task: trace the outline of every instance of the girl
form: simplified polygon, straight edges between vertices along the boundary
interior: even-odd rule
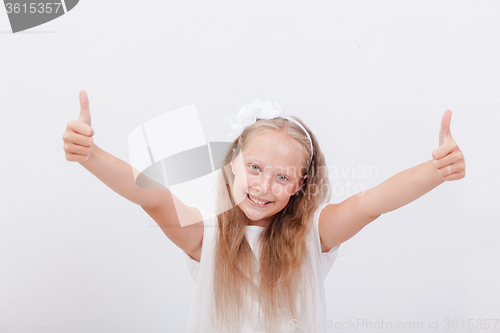
[[[191,309],[187,332],[255,332],[324,331],[323,320],[326,315],[323,280],[335,261],[340,245],[382,214],[396,209],[416,199],[445,181],[461,179],[465,176],[465,164],[463,156],[450,134],[451,111],[447,110],[442,119],[438,148],[433,153],[433,159],[397,174],[375,187],[352,196],[339,204],[328,203],[330,196],[328,176],[325,160],[316,138],[306,125],[296,117],[289,117],[277,106],[257,100],[240,110],[237,117],[231,119],[232,127],[237,131],[233,146],[227,153],[218,186],[218,215],[206,210],[184,205],[166,188],[146,189],[136,186],[130,165],[104,151],[94,144],[87,95],[83,90],[80,94],[81,113],[78,121],[70,122],[63,137],[67,161],[77,161],[117,193],[138,204],[155,220],[169,238],[186,253],[189,268],[196,282],[195,299]],[[178,215],[200,222],[181,227]]]

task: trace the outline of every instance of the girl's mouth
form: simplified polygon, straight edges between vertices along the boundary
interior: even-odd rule
[[[273,203],[272,201],[264,203],[261,202],[261,201],[254,199],[247,193],[246,194],[247,200],[253,205],[259,207],[264,207],[269,205]]]

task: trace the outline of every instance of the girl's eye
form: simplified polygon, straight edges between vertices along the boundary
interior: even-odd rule
[[[250,165],[250,168],[255,171],[259,171],[261,169],[258,166],[254,165]],[[289,178],[283,175],[282,175],[278,177],[283,177],[281,178],[280,179],[280,180],[285,181],[289,180],[287,179]],[[256,169],[253,169],[254,168]]]
[[[253,167],[257,168],[252,170],[259,170],[259,167],[258,167],[254,165],[249,166],[252,168]]]

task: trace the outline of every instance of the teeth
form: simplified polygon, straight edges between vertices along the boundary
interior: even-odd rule
[[[255,199],[248,194],[249,197],[252,201],[262,205],[268,203],[266,202],[259,201]]]

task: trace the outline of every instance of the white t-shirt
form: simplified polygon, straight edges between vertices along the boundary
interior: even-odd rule
[[[200,209],[204,222],[204,231],[200,263],[193,259],[187,254],[183,252],[190,272],[196,284],[194,298],[191,306],[186,333],[206,333],[217,332],[211,321],[211,299],[213,272],[213,262],[215,250],[215,243],[217,228],[217,218],[214,213],[204,209]],[[318,227],[318,223],[320,212],[328,204],[321,204],[314,215],[313,228],[307,239],[307,245],[309,249],[312,272],[312,282],[310,288],[310,292],[315,294],[316,306],[316,313],[308,316],[307,323],[297,320],[289,324],[288,332],[301,332],[300,327],[309,328],[307,332],[326,332],[316,323],[321,323],[326,317],[326,307],[325,300],[324,279],[333,265],[337,257],[340,244],[333,248],[328,252],[322,253]],[[255,255],[259,259],[259,250],[258,237],[264,228],[259,226],[249,225],[246,229],[246,237]],[[258,317],[258,311],[251,311],[252,315],[245,319],[245,323],[240,332],[244,333],[257,332],[264,332]],[[316,331],[310,327],[315,326]],[[259,306],[255,303],[254,308]]]

